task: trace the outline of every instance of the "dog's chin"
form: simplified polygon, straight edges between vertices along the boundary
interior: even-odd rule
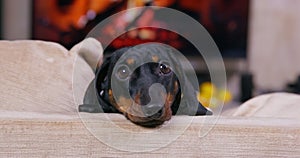
[[[137,125],[149,128],[153,128],[158,127],[164,124],[164,122],[165,122],[171,119],[171,116],[166,116],[164,115],[159,118],[155,119],[153,119],[145,117],[139,117],[131,115],[126,114],[128,115],[126,115],[127,119],[128,119],[135,124],[137,124]]]
[[[164,124],[165,121],[159,120],[153,120],[142,122],[144,121],[139,122],[141,121],[133,122],[131,119],[132,122],[140,126],[148,128],[153,128],[161,126],[163,124]]]

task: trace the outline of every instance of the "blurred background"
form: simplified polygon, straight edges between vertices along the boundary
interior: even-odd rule
[[[152,28],[142,28],[128,32],[113,41],[106,51],[110,52],[121,47],[152,41],[166,43],[180,50],[190,60],[196,71],[199,78],[200,88],[204,94],[219,90],[220,94],[218,99],[224,98],[229,101],[243,102],[256,95],[273,92],[285,92],[300,93],[300,25],[300,0],[294,0],[46,0],[1,0],[0,38],[4,40],[37,39],[57,42],[69,49],[84,38],[89,31],[103,19],[119,11],[138,6],[156,6],[169,7],[178,10],[187,14],[203,25],[214,39],[224,59],[228,78],[227,89],[216,89],[209,81],[209,74],[200,55],[186,39],[175,33],[167,30]],[[146,10],[130,20],[121,17],[104,28],[102,34],[109,36],[115,33],[115,26],[128,27],[133,23],[153,23],[158,26],[169,25],[165,21],[160,21],[153,10]],[[96,38],[101,42],[105,42],[104,36]],[[209,95],[199,96],[200,99],[213,97]]]

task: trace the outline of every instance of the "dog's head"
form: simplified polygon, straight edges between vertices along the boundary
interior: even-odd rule
[[[164,53],[164,49],[137,49],[128,47],[117,50],[103,64],[96,77],[96,88],[99,94],[99,98],[102,102],[107,103],[104,107],[104,110],[113,108],[122,113],[131,121],[139,125],[151,127],[159,125],[170,119],[172,115],[176,113],[178,109],[178,107],[183,95],[183,91],[180,85],[180,76],[177,75],[174,70],[179,68],[178,61],[173,57],[168,54]],[[200,113],[206,114],[207,110],[204,107],[200,108]],[[196,106],[196,110],[195,115],[198,111]],[[189,90],[192,91],[193,87]]]

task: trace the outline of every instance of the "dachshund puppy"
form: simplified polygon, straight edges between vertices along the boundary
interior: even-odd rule
[[[79,106],[79,111],[94,113],[100,112],[111,113],[121,113],[134,123],[146,127],[154,127],[162,124],[166,121],[170,120],[172,115],[212,115],[212,112],[203,107],[197,100],[195,87],[190,84],[190,80],[184,74],[184,68],[182,68],[182,64],[176,56],[165,52],[173,50],[163,47],[159,47],[150,44],[145,48],[128,47],[122,48],[114,52],[110,57],[105,60],[100,69],[97,70],[95,79],[90,85],[85,95],[84,104]]]

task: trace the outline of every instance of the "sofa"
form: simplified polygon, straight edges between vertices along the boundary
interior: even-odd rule
[[[300,157],[300,112],[299,108],[300,96],[294,94],[282,93],[268,94],[256,97],[239,106],[226,115],[200,116],[175,116],[168,122],[161,127],[155,128],[144,128],[133,124],[120,114],[99,114],[79,113],[77,109],[78,105],[82,103],[85,91],[89,83],[93,80],[95,67],[101,65],[103,56],[103,50],[101,44],[96,39],[86,39],[69,50],[56,43],[44,41],[25,40],[15,41],[0,41],[0,91],[0,157],[155,157],[283,157]]]

